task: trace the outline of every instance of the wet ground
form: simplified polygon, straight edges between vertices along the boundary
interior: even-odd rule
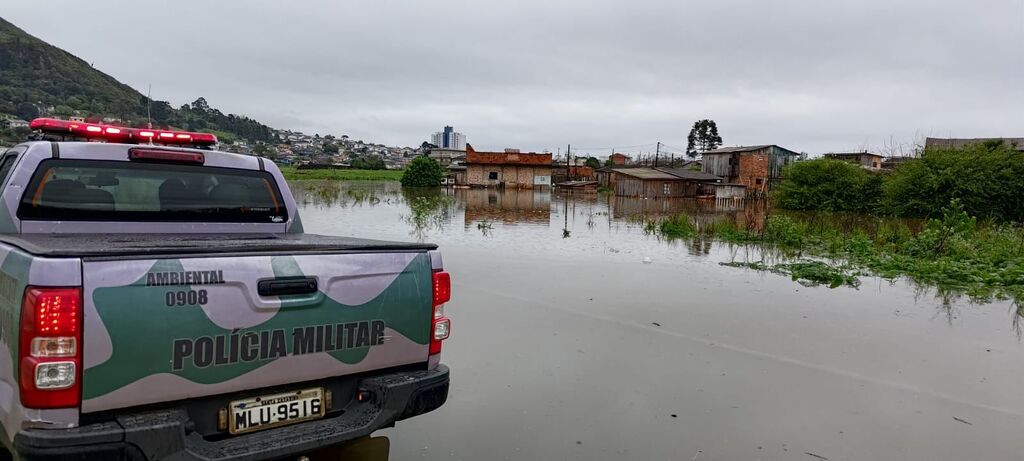
[[[747,460],[888,460],[1024,460],[1024,369],[1021,364],[1024,353],[1008,303],[973,305],[965,300],[940,301],[906,283],[864,278],[859,289],[802,286],[782,276],[720,266],[718,262],[755,257],[755,251],[707,243],[665,242],[644,233],[638,217],[669,213],[678,209],[745,219],[759,212],[734,205],[620,199],[594,195],[564,196],[533,192],[455,191],[444,198],[400,191],[394,183],[338,183],[328,186],[296,185],[305,227],[308,232],[403,240],[423,239],[441,244],[447,270],[453,274],[453,300],[446,311],[453,320],[453,337],[445,342],[443,359],[454,371],[449,403],[436,411],[375,434],[388,448],[356,459],[502,460],[567,459]]]

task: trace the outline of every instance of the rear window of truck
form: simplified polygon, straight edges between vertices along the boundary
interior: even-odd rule
[[[41,162],[23,195],[18,211],[19,218],[29,220],[110,221],[213,222],[284,223],[287,219],[287,213],[277,183],[268,172],[259,171],[177,164],[90,160],[51,159]]]

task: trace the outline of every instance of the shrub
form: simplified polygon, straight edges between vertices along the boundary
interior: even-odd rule
[[[785,179],[776,191],[776,202],[781,208],[799,210],[872,212],[876,211],[880,202],[882,179],[880,175],[863,169],[856,165],[833,159],[822,158],[809,161],[794,163],[786,168]]]
[[[886,212],[901,216],[933,217],[937,218],[943,216],[943,208],[956,199],[968,215],[1000,221],[1024,221],[1024,155],[1003,143],[977,143],[960,150],[928,150],[918,159],[898,166],[882,187],[884,197],[883,206]]]
[[[444,176],[444,171],[435,160],[425,156],[421,156],[412,160],[406,169],[401,179],[402,186],[407,187],[439,187]]]

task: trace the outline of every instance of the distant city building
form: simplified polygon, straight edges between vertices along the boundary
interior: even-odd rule
[[[6,120],[6,125],[7,123],[8,128],[14,129],[19,128],[28,128],[31,124],[27,121],[14,118]]]
[[[460,150],[466,150],[466,137],[461,133],[454,131],[453,127],[449,126],[445,126],[443,131],[437,132],[433,134],[431,143],[438,147]]]

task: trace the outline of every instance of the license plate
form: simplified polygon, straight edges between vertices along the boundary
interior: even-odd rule
[[[322,388],[312,388],[303,390],[234,401],[230,403],[229,410],[230,415],[228,429],[231,434],[241,434],[291,424],[323,417],[325,413],[324,393]]]

